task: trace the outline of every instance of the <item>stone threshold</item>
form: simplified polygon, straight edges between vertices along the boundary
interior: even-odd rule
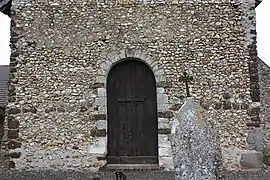
[[[101,170],[106,171],[164,171],[162,167],[161,169],[158,164],[108,164],[101,169]]]

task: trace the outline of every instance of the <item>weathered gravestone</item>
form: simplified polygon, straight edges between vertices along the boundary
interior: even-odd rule
[[[217,159],[218,152],[217,147],[218,147],[215,133],[211,124],[207,122],[207,115],[205,111],[199,105],[195,103],[191,97],[188,97],[186,101],[179,111],[178,116],[174,123],[172,130],[172,142],[174,145],[173,149],[174,153],[174,159],[176,174],[176,180],[213,180],[218,178],[216,174],[218,166]]]

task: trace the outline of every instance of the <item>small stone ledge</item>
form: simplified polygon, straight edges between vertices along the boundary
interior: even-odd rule
[[[164,129],[166,128],[162,129],[158,129],[158,134],[168,134],[166,135],[171,134],[171,129],[169,128]]]
[[[249,122],[245,124],[249,127],[260,127],[261,125],[261,123],[259,122]]]
[[[106,129],[94,129],[90,130],[90,132],[91,136],[96,137],[106,137],[107,136],[107,132]]]
[[[106,120],[106,114],[91,114],[89,117],[90,120],[96,120],[94,121],[101,120]]]
[[[172,111],[165,111],[161,112],[158,112],[158,118],[172,118],[174,115]]]
[[[103,83],[97,82],[93,84],[90,88],[96,89],[99,88],[104,88],[105,87],[105,83]]]

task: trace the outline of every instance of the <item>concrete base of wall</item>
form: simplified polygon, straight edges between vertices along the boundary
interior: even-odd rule
[[[114,171],[98,172],[95,173],[75,171],[7,171],[9,172],[1,173],[0,171],[0,179],[3,180],[25,179],[30,180],[46,180],[50,179],[65,180],[67,179],[72,180],[79,180],[77,179],[91,180],[95,178],[100,178],[100,180],[115,180],[116,176]],[[142,180],[146,179],[161,180],[174,180],[174,172],[170,172],[150,171],[122,171],[125,176],[126,176],[128,180]]]

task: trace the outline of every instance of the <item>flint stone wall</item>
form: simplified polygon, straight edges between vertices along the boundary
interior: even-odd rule
[[[270,153],[270,67],[263,62],[262,60],[258,59],[259,65],[261,92],[261,102],[262,106],[261,107],[261,113],[260,113],[264,131],[264,139],[263,143],[265,147],[264,149],[266,153],[267,152]]]
[[[112,53],[119,55],[130,52],[131,56],[138,56],[147,63],[146,58],[150,57],[156,64],[151,64],[154,72],[163,72],[163,78],[157,85],[161,90],[165,107],[159,109],[159,118],[164,118],[164,122],[170,122],[175,116],[177,111],[183,103],[185,95],[185,86],[177,80],[185,70],[195,78],[191,85],[192,96],[208,111],[210,115],[216,116],[222,148],[234,147],[246,149],[248,145],[246,140],[250,130],[260,125],[258,112],[253,110],[254,102],[258,102],[258,83],[257,64],[252,61],[256,55],[256,46],[253,42],[256,38],[254,19],[254,2],[246,1],[241,2],[207,1],[201,3],[190,1],[174,3],[169,0],[167,4],[155,2],[148,4],[131,1],[96,1],[97,3],[90,1],[75,2],[67,1],[38,1],[26,0],[13,2],[12,21],[12,29],[11,80],[9,90],[9,102],[7,108],[5,143],[4,149],[9,150],[10,162],[8,167],[20,169],[56,168],[69,169],[97,168],[105,164],[105,160],[93,158],[89,152],[89,148],[92,144],[101,140],[106,136],[106,129],[104,123],[106,119],[106,99],[100,96],[98,88],[105,88],[105,83],[99,83],[107,77],[104,69],[109,70],[110,66],[105,63],[113,57]],[[230,161],[226,166],[230,167]]]

